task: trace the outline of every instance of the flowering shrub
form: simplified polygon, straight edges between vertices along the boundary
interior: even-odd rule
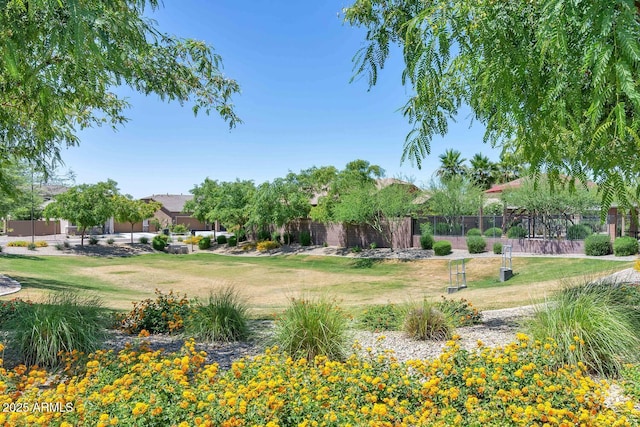
[[[190,236],[183,240],[185,244],[191,244],[198,245],[199,243],[203,238],[203,236],[197,235],[193,236]]]
[[[402,323],[404,316],[404,312],[401,307],[390,303],[391,304],[377,305],[372,305],[365,309],[359,317],[359,324],[365,329],[373,331],[382,331],[397,330],[401,329]]]
[[[33,304],[30,300],[24,300],[20,298],[16,298],[6,301],[0,301],[0,329],[4,329],[6,322],[11,320],[22,310],[27,308]]]
[[[11,247],[27,247],[29,243],[30,242],[25,241],[17,240],[16,241],[12,241],[8,242],[6,246]]]
[[[184,296],[174,295],[172,290],[168,294],[164,294],[156,288],[155,292],[156,296],[155,300],[149,299],[133,303],[133,309],[128,313],[118,316],[118,321],[122,329],[128,333],[133,334],[137,334],[144,330],[153,333],[173,333],[182,330],[184,326],[184,321],[191,311],[190,301]]]
[[[448,342],[444,352],[438,359],[400,363],[390,355],[351,356],[342,363],[318,356],[313,361],[291,359],[274,348],[255,358],[236,361],[228,371],[221,371],[216,364],[204,365],[204,354],[196,351],[193,341],[187,341],[180,353],[166,356],[143,347],[125,349],[119,353],[97,352],[90,356],[81,371],[71,374],[63,381],[45,384],[50,373],[36,368],[28,371],[22,365],[11,371],[0,369],[0,404],[8,408],[47,403],[62,409],[57,411],[12,411],[0,413],[0,424],[18,426],[134,425],[219,426],[448,426],[452,425],[495,426],[563,425],[568,426],[625,426],[638,425],[640,414],[631,404],[623,404],[614,409],[605,406],[606,385],[590,378],[581,364],[550,370],[546,364],[554,349],[554,343],[533,341],[521,334],[517,341],[503,348],[486,348],[479,344],[478,352],[467,352],[460,349],[456,341]]]
[[[261,252],[262,252],[275,249],[280,247],[280,244],[276,241],[264,240],[266,241],[261,241],[256,244],[256,249]]]
[[[463,326],[467,326],[480,323],[481,319],[481,314],[477,309],[473,307],[472,303],[463,298],[456,300],[447,299],[444,295],[439,302],[434,305],[444,314],[455,327]]]

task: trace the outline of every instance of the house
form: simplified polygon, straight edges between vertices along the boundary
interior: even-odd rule
[[[162,205],[161,209],[156,212],[153,218],[144,222],[140,231],[146,231],[155,232],[172,225],[184,224],[191,230],[210,230],[220,231],[220,227],[219,223],[211,224],[204,223],[192,216],[190,212],[184,212],[185,203],[193,199],[193,195],[161,194],[155,194],[141,199],[148,202],[153,201],[160,203]]]

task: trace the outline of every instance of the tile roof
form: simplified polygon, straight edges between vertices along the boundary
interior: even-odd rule
[[[185,203],[190,200],[193,199],[193,195],[187,195],[179,194],[181,195],[169,194],[155,194],[150,196],[142,198],[142,200],[153,200],[162,204],[165,209],[171,212],[183,212],[184,206]]]

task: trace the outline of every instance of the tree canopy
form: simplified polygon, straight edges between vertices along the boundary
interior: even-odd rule
[[[126,122],[125,110],[128,105],[126,100],[114,92],[117,87],[124,86],[145,94],[156,94],[161,100],[191,103],[194,113],[215,111],[233,127],[239,121],[231,103],[231,96],[239,91],[237,83],[221,74],[221,59],[207,43],[164,33],[144,14],[159,7],[159,0],[85,0],[71,1],[49,0],[0,0],[0,164],[26,158],[43,167],[60,157],[60,147],[78,144],[77,129],[108,124],[115,127]]]
[[[538,0],[534,1],[458,0],[357,0],[344,11],[347,23],[366,28],[366,44],[355,58],[356,73],[368,75],[371,87],[376,84],[379,72],[387,60],[393,44],[401,46],[405,65],[402,81],[412,89],[412,95],[402,110],[414,127],[406,138],[403,156],[420,166],[422,158],[430,153],[433,135],[446,135],[449,120],[454,119],[464,103],[472,108],[474,118],[486,126],[484,141],[514,150],[536,172],[544,171],[557,178],[562,172],[586,182],[590,177],[599,184],[603,208],[607,208],[616,196],[623,204],[626,199],[625,186],[640,170],[637,155],[640,144],[640,2],[632,0]]]
[[[151,201],[148,202],[143,200],[135,199],[130,195],[115,195],[113,202],[113,211],[115,219],[120,222],[128,222],[131,226],[131,243],[134,243],[133,239],[134,225],[146,219],[153,217],[156,211],[157,211],[162,207],[162,203]]]

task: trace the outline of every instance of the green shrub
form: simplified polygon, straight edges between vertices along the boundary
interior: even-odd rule
[[[351,252],[354,253],[358,253],[362,252],[362,248],[358,245],[355,245],[355,246],[351,248]]]
[[[474,254],[481,253],[486,250],[486,242],[483,237],[473,235],[466,238],[467,247],[470,254]]]
[[[592,234],[592,227],[582,224],[575,224],[568,227],[567,232],[567,240],[585,240],[588,236]]]
[[[226,235],[218,235],[216,239],[217,243],[221,245],[227,243],[227,239]]]
[[[233,247],[237,246],[237,244],[238,240],[236,236],[229,236],[227,240],[227,244],[229,247]]]
[[[404,321],[404,330],[410,337],[420,340],[443,340],[451,338],[453,328],[446,316],[433,304],[424,299],[421,305],[411,307],[408,311]]]
[[[292,299],[289,306],[276,322],[275,337],[277,345],[292,357],[297,359],[304,358],[311,363],[316,356],[325,356],[332,360],[341,360],[345,358],[347,342],[347,317],[338,306],[333,303],[323,299],[318,300]]]
[[[121,329],[130,334],[137,334],[144,330],[150,333],[172,333],[181,331],[183,329],[185,320],[191,312],[190,302],[184,294],[183,296],[175,295],[172,290],[167,294],[162,293],[159,289],[155,289],[156,300],[148,299],[134,303],[133,309],[129,312],[125,314],[119,314],[117,318]]]
[[[259,230],[256,235],[257,240],[259,241],[270,240],[271,238],[271,233],[267,230]]]
[[[171,227],[171,232],[175,234],[186,234],[190,231],[188,226],[184,224],[176,224]]]
[[[210,248],[211,246],[211,237],[209,236],[203,236],[198,242],[198,248],[202,250],[205,250]]]
[[[425,250],[429,250],[433,248],[434,242],[434,237],[430,234],[426,233],[428,234],[422,234],[420,238],[420,244],[422,249]]]
[[[369,244],[369,249],[373,249],[372,250],[377,248],[378,246],[376,242],[373,242]]]
[[[622,373],[622,384],[626,395],[630,397],[637,402],[640,401],[640,365],[637,364],[635,365],[628,364],[623,368]]]
[[[272,241],[281,242],[281,233],[279,232],[273,232],[271,235],[271,239]]]
[[[97,245],[99,242],[98,238],[94,236],[90,236],[89,239],[89,244],[92,245]]]
[[[443,296],[442,299],[437,303],[435,305],[445,316],[450,324],[455,327],[468,326],[480,323],[481,321],[481,314],[477,309],[473,307],[472,303],[463,298],[456,300],[449,299]]]
[[[108,238],[110,239],[107,239],[106,243],[109,245],[113,245],[115,242],[116,241],[112,238]]]
[[[249,335],[249,331],[247,313],[247,305],[239,295],[233,288],[225,288],[210,294],[207,303],[197,303],[188,317],[186,329],[189,334],[198,340],[210,342],[217,341],[241,341],[247,339]]]
[[[362,312],[358,318],[358,322],[361,327],[367,330],[376,331],[393,331],[401,329],[404,316],[404,310],[400,307],[394,304],[385,304],[383,305],[373,305],[368,307]]]
[[[18,315],[21,310],[30,309],[32,302],[28,300],[24,300],[20,298],[16,298],[6,301],[0,301],[0,330],[7,330],[7,323],[11,321],[14,317]]]
[[[591,256],[602,256],[611,254],[612,248],[610,239],[608,235],[592,234],[585,239],[584,248],[585,246],[585,254]]]
[[[301,231],[299,237],[301,246],[310,246],[312,243],[311,235],[309,231]]]
[[[435,255],[444,256],[450,254],[452,251],[452,246],[450,242],[445,240],[441,240],[443,241],[438,241],[434,243],[433,248]]]
[[[433,235],[434,233],[433,226],[428,222],[424,222],[419,225],[421,235],[428,234]]]
[[[63,243],[56,243],[55,246],[56,250],[61,251],[65,249],[65,247]]]
[[[460,224],[436,223],[436,235],[453,235],[457,236],[462,235],[462,228]]]
[[[484,236],[487,237],[492,237],[497,238],[502,237],[502,229],[498,227],[493,227],[486,230],[485,229]]]
[[[11,247],[27,247],[29,243],[30,242],[25,241],[17,240],[16,241],[12,241],[8,242],[6,246]]]
[[[276,249],[280,247],[280,243],[273,241],[266,240],[257,243],[256,248],[258,251],[262,252],[271,250]]]
[[[158,234],[153,237],[152,241],[152,245],[153,249],[160,251],[164,250],[168,244],[168,236],[164,234]]]
[[[466,234],[468,236],[482,236],[482,233],[480,229],[478,228],[472,228],[468,230]]]
[[[149,244],[149,238],[146,236],[142,236],[137,240],[142,244]]]
[[[16,312],[8,325],[12,333],[10,337],[10,344],[17,351],[22,362],[26,365],[57,366],[61,365],[61,352],[70,352],[75,350],[79,352],[90,353],[98,349],[101,345],[105,337],[105,329],[107,318],[104,314],[99,299],[92,297],[81,297],[76,294],[68,292],[50,294],[43,304],[26,305]]]
[[[638,253],[638,240],[632,237],[626,236],[622,237],[616,238],[613,244],[613,249],[614,255],[619,256],[627,256],[634,255]]]
[[[584,363],[590,371],[603,375],[618,375],[622,370],[624,363],[638,362],[638,349],[640,345],[640,318],[638,306],[627,303],[622,289],[614,283],[588,283],[584,285],[570,287],[561,291],[542,308],[537,310],[534,317],[527,325],[529,331],[533,338],[545,341],[550,338],[558,345],[556,352],[558,365]]]
[[[35,251],[37,247],[35,243],[30,242],[27,246],[28,250],[30,250]]]
[[[528,234],[527,230],[521,226],[518,226],[520,225],[509,228],[507,232],[507,237],[511,239],[519,239],[526,238]]]
[[[495,242],[493,245],[493,253],[496,254],[502,254],[503,246],[501,242]]]

